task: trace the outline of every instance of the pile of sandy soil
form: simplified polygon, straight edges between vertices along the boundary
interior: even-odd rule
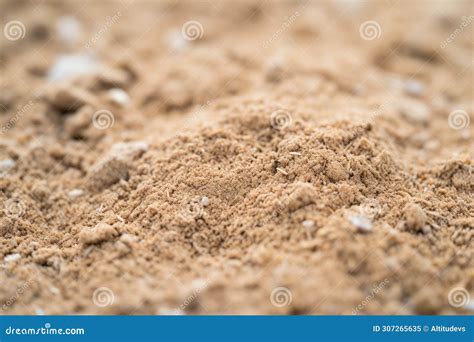
[[[2,314],[467,314],[474,309],[473,238],[474,234],[473,91],[473,10],[471,1],[394,1],[361,3],[349,1],[238,2],[114,1],[1,1],[0,90],[0,301]]]

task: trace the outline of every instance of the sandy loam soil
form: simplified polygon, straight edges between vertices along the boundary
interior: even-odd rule
[[[98,1],[0,0],[0,77],[0,302],[2,314],[470,314],[474,308],[473,238],[474,234],[474,154],[473,47],[474,12],[472,1],[169,1]]]

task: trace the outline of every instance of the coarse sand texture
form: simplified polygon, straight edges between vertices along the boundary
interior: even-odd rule
[[[0,0],[0,127],[0,307],[3,314],[378,314],[472,314],[474,309],[474,138],[473,56],[474,16],[473,1],[143,1],[28,1]]]

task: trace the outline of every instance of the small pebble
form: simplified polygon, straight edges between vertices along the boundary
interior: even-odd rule
[[[414,80],[407,80],[409,81],[405,82],[404,89],[406,93],[412,96],[420,96],[423,94],[424,90],[424,86],[421,82]]]
[[[51,293],[56,295],[59,294],[60,294],[60,290],[57,288],[53,286],[50,286],[49,289]]]
[[[350,222],[361,232],[368,232],[372,231],[373,226],[371,221],[368,217],[358,215],[354,215],[349,217]]]
[[[122,234],[120,237],[120,241],[122,242],[129,247],[133,247],[134,243],[139,239],[134,235],[130,234]]]
[[[465,309],[469,311],[474,312],[474,300],[471,299],[471,301],[470,299],[464,307]]]
[[[98,191],[105,189],[118,182],[122,179],[128,179],[129,175],[128,172],[129,168],[129,164],[125,161],[121,159],[117,158],[108,158],[95,164],[89,171],[88,178],[88,186],[89,190]]]
[[[107,155],[108,158],[118,158],[124,160],[132,160],[140,156],[149,149],[148,142],[140,140],[140,141],[127,142],[123,142],[115,143],[111,148]]]
[[[84,228],[79,234],[79,238],[81,242],[85,245],[92,245],[111,240],[118,234],[114,227],[104,222],[100,222],[93,228]]]
[[[59,37],[62,42],[66,45],[70,46],[74,46],[78,41],[81,34],[81,26],[78,20],[71,16],[65,16],[61,17],[57,24],[56,30]]]
[[[347,180],[349,176],[347,171],[345,168],[339,161],[335,160],[330,160],[332,161],[329,161],[326,167],[326,174],[331,181],[336,182],[340,181]]]
[[[60,55],[56,60],[54,64],[48,72],[48,79],[51,81],[62,81],[68,79],[74,78],[80,76],[92,74],[99,71],[100,65],[95,59],[88,55],[84,54],[72,54],[70,55]]]
[[[9,262],[13,262],[17,261],[21,259],[21,255],[18,253],[14,253],[16,254],[11,254],[4,257],[4,261],[8,263]]]
[[[170,50],[171,50],[175,52],[180,52],[185,50],[190,44],[183,36],[180,31],[176,30],[171,32],[166,35],[166,42]]]
[[[179,309],[160,308],[159,308],[158,311],[158,315],[174,316],[175,315],[183,315],[183,312]]]
[[[81,189],[74,189],[68,192],[68,194],[69,198],[74,199],[75,199],[83,195],[84,193],[85,192]]]
[[[35,314],[37,315],[41,315],[41,316],[45,315],[45,311],[43,309],[39,308],[35,309]]]
[[[119,88],[113,88],[108,91],[108,97],[113,103],[118,105],[124,107],[129,104],[130,100],[130,98],[128,94],[123,89]]]
[[[423,232],[427,231],[424,228],[426,224],[427,218],[426,214],[423,210],[418,204],[414,203],[408,203],[403,209],[405,220],[405,225],[408,231],[417,232]]]
[[[469,140],[471,136],[470,131],[468,129],[464,129],[461,131],[461,135],[462,139],[467,140]]]
[[[205,196],[201,198],[201,202],[202,206],[207,207],[209,204],[209,198]]]
[[[0,172],[3,171],[7,171],[12,168],[16,165],[16,163],[13,159],[7,158],[9,159],[4,159],[0,161]]]
[[[304,220],[302,223],[302,224],[304,227],[309,229],[314,227],[314,223],[315,224],[313,220]]]

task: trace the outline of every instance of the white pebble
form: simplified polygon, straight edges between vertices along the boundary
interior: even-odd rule
[[[41,316],[45,315],[45,311],[43,309],[39,308],[35,309],[35,314],[37,315],[41,315]]]
[[[68,192],[68,195],[71,199],[75,199],[83,195],[84,193],[85,192],[81,189],[74,189]]]
[[[209,205],[209,198],[205,196],[201,198],[201,204],[205,207]]]
[[[472,299],[468,301],[464,307],[465,309],[469,311],[474,312],[474,299],[473,301]]]
[[[182,310],[175,308],[177,309],[163,308],[159,308],[158,311],[158,315],[174,316],[177,315],[183,315],[183,314]]]
[[[466,140],[469,140],[471,136],[470,133],[471,132],[467,129],[463,129],[461,132],[461,137]]]
[[[0,161],[0,171],[7,171],[12,168],[16,165],[16,162],[14,160],[7,158],[9,159],[4,159]]]
[[[364,216],[356,215],[354,215],[349,217],[350,222],[356,227],[357,227],[359,231],[364,232],[368,232],[372,231],[372,223],[370,219]]]
[[[4,257],[4,262],[13,262],[17,261],[21,259],[21,255],[18,253],[14,253],[16,254],[11,254]]]
[[[92,74],[100,69],[100,65],[95,59],[88,55],[84,54],[68,54],[66,55],[60,55],[56,60],[54,64],[50,69],[48,73],[48,79],[51,81],[60,81],[73,78],[84,75]]]
[[[304,220],[302,223],[302,224],[304,227],[310,229],[308,228],[313,228],[314,226],[314,221],[312,220]]]
[[[424,86],[421,82],[414,80],[409,80],[405,82],[404,89],[407,94],[414,96],[420,96],[423,94],[424,90]]]
[[[51,293],[56,295],[59,294],[60,294],[60,290],[57,288],[53,286],[50,286],[49,289]]]
[[[64,16],[58,21],[56,29],[59,37],[63,43],[70,46],[74,46],[78,41],[80,37],[81,31],[81,26],[78,20],[71,16]]]
[[[180,31],[176,30],[171,32],[166,35],[166,42],[170,50],[177,52],[180,52],[185,50],[189,45],[189,41],[185,40],[183,36]]]
[[[108,96],[111,101],[116,104],[121,106],[125,106],[129,104],[130,100],[130,98],[128,94],[122,89],[118,88],[113,88],[108,91]]]

